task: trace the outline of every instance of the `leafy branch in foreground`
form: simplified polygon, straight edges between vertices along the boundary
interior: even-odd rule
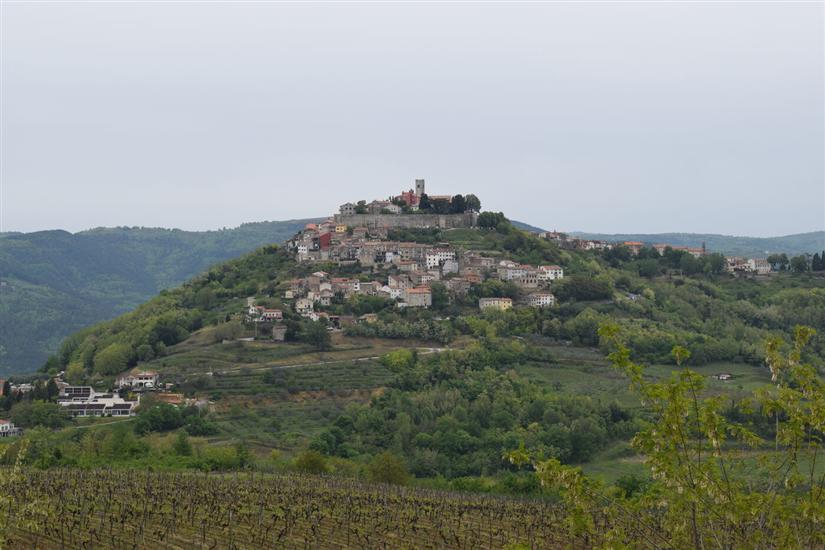
[[[666,382],[652,382],[645,376],[643,367],[631,361],[631,351],[620,341],[618,327],[605,324],[598,333],[612,351],[609,356],[613,365],[627,376],[652,416],[650,424],[636,435],[632,445],[644,456],[652,481],[641,494],[628,497],[585,477],[580,469],[561,465],[557,460],[535,461],[521,449],[505,456],[515,464],[532,463],[543,486],[561,491],[567,506],[567,524],[571,535],[592,537],[593,541],[610,547],[753,548],[821,547],[825,542],[825,475],[819,456],[825,430],[825,386],[813,366],[802,361],[803,350],[815,332],[808,327],[797,327],[790,345],[777,338],[767,342],[767,363],[776,387],[756,393],[742,406],[769,416],[776,425],[775,440],[770,444],[742,424],[725,417],[723,397],[706,393],[704,377],[682,366],[689,358],[689,351],[677,346],[672,353],[678,368]]]

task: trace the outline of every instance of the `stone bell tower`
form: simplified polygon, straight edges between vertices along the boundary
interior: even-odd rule
[[[423,179],[416,179],[415,182],[415,194],[420,197],[421,195],[425,194],[425,180]]]

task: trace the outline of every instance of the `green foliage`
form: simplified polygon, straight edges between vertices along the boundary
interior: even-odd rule
[[[0,358],[0,376],[5,372],[30,372],[41,366],[67,336],[83,328],[129,311],[156,295],[162,289],[177,286],[216,263],[228,260],[267,244],[285,240],[311,220],[251,223],[229,230],[195,232],[150,228],[102,228],[71,234],[64,231],[45,231],[25,234],[0,233],[0,263],[3,267],[3,281],[9,285],[0,295],[0,346],[8,352]],[[213,304],[207,289],[199,296],[206,301],[193,305],[208,308]]]
[[[349,336],[379,337],[393,339],[401,339],[418,338],[424,340],[434,341],[443,344],[449,343],[453,338],[453,331],[449,322],[442,322],[431,319],[422,319],[415,321],[407,321],[397,317],[393,317],[386,320],[381,319],[372,323],[363,323],[346,327],[345,334]]]
[[[173,405],[163,403],[150,405],[147,409],[142,406],[134,427],[135,433],[141,435],[150,432],[174,430],[184,425],[184,420],[179,408]]]
[[[613,293],[613,289],[610,280],[603,278],[595,278],[577,274],[559,281],[553,288],[554,293],[559,300],[591,301],[612,299]]]
[[[481,203],[477,196],[473,194],[469,194],[464,197],[465,201],[466,209],[473,212],[481,212]]]
[[[825,430],[825,385],[813,367],[802,361],[803,350],[815,333],[812,329],[797,326],[791,346],[774,337],[767,344],[767,360],[776,389],[760,391],[749,400],[777,424],[773,442],[769,444],[747,427],[724,414],[722,398],[704,394],[705,378],[686,368],[674,372],[670,380],[655,383],[646,378],[642,367],[632,361],[630,351],[622,342],[619,328],[606,324],[599,333],[613,348],[610,357],[615,367],[626,374],[650,412],[650,425],[635,436],[632,444],[644,456],[652,481],[623,478],[616,491],[610,491],[582,475],[581,470],[564,466],[556,459],[534,460],[524,448],[506,455],[515,465],[531,462],[545,487],[562,491],[566,506],[570,536],[592,535],[594,543],[612,547],[648,547],[707,548],[818,547],[825,544],[825,481],[815,466]],[[678,366],[690,357],[687,350],[676,346],[672,352]],[[750,454],[762,450],[757,461]]]
[[[121,372],[127,369],[130,365],[132,354],[132,348],[127,343],[121,342],[114,342],[94,355],[93,364],[94,372],[103,375],[113,375]]]
[[[16,425],[23,428],[31,428],[39,426],[45,427],[53,429],[60,428],[68,423],[68,418],[63,408],[55,403],[40,401],[22,401],[12,406],[10,413],[11,420]]]
[[[180,456],[192,456],[192,447],[187,435],[186,431],[180,431],[177,435],[174,443],[172,449],[174,453]]]
[[[398,349],[385,354],[381,359],[382,364],[394,372],[398,373],[413,367],[417,359],[414,351],[407,349]]]
[[[803,273],[809,271],[809,267],[808,258],[802,255],[791,258],[790,263],[790,267],[793,272],[798,273]]]
[[[312,450],[307,450],[296,457],[293,463],[293,468],[299,472],[311,474],[321,474],[325,473],[329,470],[326,460],[318,451]]]
[[[489,338],[460,352],[448,352],[416,359],[411,353],[401,350],[385,355],[382,362],[397,373],[389,389],[366,406],[352,405],[313,441],[312,448],[329,455],[349,457],[362,455],[373,456],[386,451],[402,456],[415,476],[452,478],[503,473],[509,468],[500,458],[500,449],[521,441],[542,456],[556,456],[567,462],[587,461],[611,440],[628,437],[634,431],[635,421],[630,413],[615,405],[606,407],[584,398],[558,396],[515,375],[511,367],[532,357],[535,352],[518,342]]]
[[[321,351],[331,349],[331,338],[326,325],[319,322],[310,321],[302,323],[299,340],[312,346],[317,350]]]
[[[275,246],[269,246],[236,260],[222,264],[174,290],[166,291],[133,311],[114,320],[85,329],[67,338],[60,347],[54,369],[68,368],[75,379],[82,379],[80,365],[88,376],[109,376],[121,372],[141,360],[164,356],[168,348],[179,343],[206,324],[218,324],[215,337],[231,336],[240,330],[237,324],[225,322],[228,313],[236,313],[241,306],[232,297],[254,294],[261,288],[271,283],[273,275],[283,274],[286,278],[285,267],[294,265],[287,255]],[[213,297],[205,301],[204,295]],[[317,343],[323,346],[322,338]]]
[[[509,222],[502,212],[497,213],[493,212],[482,212],[478,217],[477,224],[479,227],[487,229],[496,229],[500,226],[504,227],[509,225]]]
[[[409,474],[402,459],[392,453],[387,451],[379,454],[373,458],[368,467],[368,471],[369,479],[374,482],[396,485],[407,485],[409,482]]]

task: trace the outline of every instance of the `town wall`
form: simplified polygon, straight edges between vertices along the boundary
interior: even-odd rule
[[[349,215],[335,214],[335,223],[355,227],[363,226],[368,227],[388,227],[421,228],[437,227],[442,229],[457,228],[471,228],[476,226],[478,214],[474,212],[470,212],[462,214],[360,214]]]

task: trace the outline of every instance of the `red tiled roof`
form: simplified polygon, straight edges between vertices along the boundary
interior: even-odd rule
[[[411,288],[406,290],[407,293],[418,294],[420,294],[431,293],[431,289],[428,287],[417,287],[415,288]]]

